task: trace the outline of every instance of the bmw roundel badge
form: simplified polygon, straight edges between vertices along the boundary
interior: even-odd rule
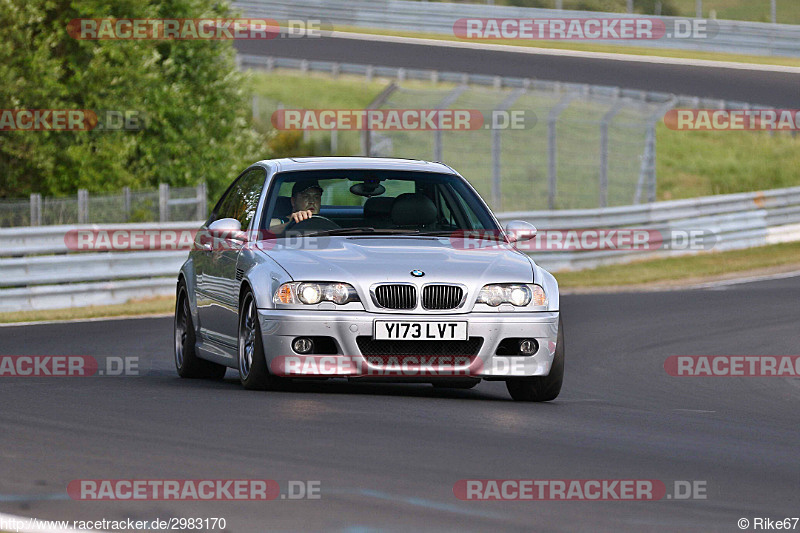
[[[423,271],[416,269],[410,272],[412,276],[417,277],[421,277],[425,275],[425,274]]]

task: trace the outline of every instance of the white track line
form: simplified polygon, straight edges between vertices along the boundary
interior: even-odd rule
[[[505,45],[420,38],[333,31],[330,36],[334,38],[354,39],[368,41],[407,44],[416,44],[446,48],[455,48],[485,50],[535,55],[543,55],[597,59],[656,64],[666,64],[701,67],[774,72],[800,74],[800,67],[695,59],[638,55],[619,53],[610,53]]]
[[[62,324],[107,321],[141,319],[154,318],[169,317],[173,316],[173,313],[153,313],[155,314],[139,315],[125,315],[110,317],[100,317],[77,319],[56,320],[38,321],[18,322],[0,323],[0,328],[5,327],[25,326],[32,325]]]

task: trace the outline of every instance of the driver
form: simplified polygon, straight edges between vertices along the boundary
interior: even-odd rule
[[[296,182],[292,189],[291,203],[292,207],[292,212],[287,222],[269,227],[270,231],[277,234],[282,233],[288,224],[293,222],[296,223],[309,219],[314,215],[319,213],[321,205],[321,198],[323,191],[317,180],[306,180]]]

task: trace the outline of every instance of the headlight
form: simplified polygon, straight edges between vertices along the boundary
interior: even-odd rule
[[[538,285],[512,284],[494,284],[484,286],[481,290],[477,299],[477,303],[484,303],[493,307],[496,307],[503,303],[509,303],[517,307],[524,307],[532,303],[535,306],[547,306],[547,298],[543,288]]]
[[[281,285],[274,295],[273,301],[277,304],[302,304],[313,305],[325,301],[329,301],[341,305],[351,302],[360,301],[355,290],[351,285],[344,283],[291,282]]]

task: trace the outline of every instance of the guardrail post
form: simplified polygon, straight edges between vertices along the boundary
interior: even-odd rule
[[[633,0],[627,0],[626,5],[628,14],[632,14],[633,12]]]
[[[252,118],[257,121],[260,117],[259,108],[258,96],[254,94],[252,97],[251,104],[251,108]]]
[[[124,218],[126,222],[130,221],[131,209],[131,191],[130,187],[125,186],[123,189]]]
[[[207,190],[205,182],[202,182],[197,185],[196,190],[197,212],[197,220],[201,220],[205,221],[207,217]]]
[[[37,193],[30,194],[30,226],[42,226],[42,199],[41,194]]]
[[[338,152],[338,130],[336,129],[331,130],[330,143],[330,151],[332,155],[336,155]]]
[[[78,189],[78,222],[80,224],[84,224],[88,223],[88,190],[84,189]]]
[[[566,94],[556,106],[552,108],[548,116],[548,209],[555,209],[556,204],[557,186],[557,139],[556,130],[557,120],[559,116],[569,105],[576,95],[572,94]]]
[[[169,185],[165,183],[159,183],[159,222],[169,222]]]

